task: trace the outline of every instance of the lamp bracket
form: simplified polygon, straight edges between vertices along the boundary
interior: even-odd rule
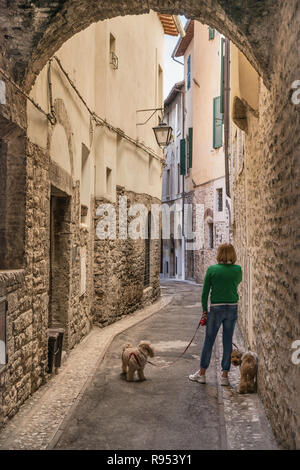
[[[138,113],[143,112],[151,112],[152,110],[152,114],[149,117],[145,122],[135,124],[138,126],[143,125],[144,125],[149,122],[149,121],[154,115],[157,111],[161,111],[162,115],[160,119],[161,122],[163,119],[163,114],[164,108],[152,108],[150,109],[144,109],[135,111]]]

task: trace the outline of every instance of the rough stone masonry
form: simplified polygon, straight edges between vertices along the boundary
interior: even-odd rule
[[[291,343],[300,338],[299,291],[299,204],[300,107],[291,102],[291,84],[300,78],[299,36],[300,24],[300,3],[296,0],[230,2],[223,0],[200,0],[107,1],[67,0],[63,2],[50,1],[2,2],[0,7],[1,45],[0,68],[28,91],[47,60],[68,38],[95,21],[119,15],[146,13],[150,8],[163,13],[181,14],[203,21],[223,33],[239,47],[262,77],[258,117],[247,114],[249,126],[245,141],[246,151],[244,172],[234,188],[235,226],[234,240],[240,257],[245,256],[249,282],[244,284],[247,301],[242,303],[240,319],[246,341],[259,354],[259,391],[278,440],[285,448],[300,448],[299,419],[299,367],[291,362]],[[15,412],[26,398],[46,379],[47,345],[46,319],[48,314],[49,262],[48,250],[50,181],[49,158],[48,154],[26,140],[26,101],[8,81],[6,87],[6,105],[0,105],[0,127],[1,149],[15,146],[18,138],[18,173],[23,168],[23,178],[16,177],[14,183],[20,192],[25,191],[25,207],[14,211],[8,184],[6,194],[11,212],[7,224],[1,219],[1,243],[7,243],[10,228],[15,226],[16,253],[24,253],[24,257],[17,255],[14,268],[21,269],[16,273],[11,271],[0,274],[1,295],[9,300],[8,339],[11,362],[0,371],[1,395],[1,407],[0,416],[2,421]],[[94,320],[90,304],[94,287],[91,281],[79,319],[74,321],[68,332],[70,345],[75,344],[89,329]],[[87,236],[73,227],[75,239],[92,247],[89,256],[93,255],[93,235]],[[253,339],[248,334],[249,307],[252,313]],[[70,209],[72,218],[78,209],[75,202]],[[78,197],[78,189],[72,188],[73,201]],[[68,185],[62,174],[58,179]],[[74,270],[74,287],[76,282],[76,266]],[[106,321],[111,319],[111,306]]]

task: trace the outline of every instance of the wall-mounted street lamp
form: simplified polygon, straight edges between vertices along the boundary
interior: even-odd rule
[[[153,129],[156,139],[157,142],[160,147],[165,147],[169,145],[172,135],[172,127],[167,125],[167,124],[162,121],[162,117],[159,118],[160,121],[158,126],[153,127]],[[136,125],[145,125],[153,116],[157,111],[161,111],[162,115],[163,114],[164,108],[154,108],[152,109],[148,109],[138,110],[137,113],[142,112],[147,112],[152,111],[152,113],[149,118],[145,121]]]
[[[161,121],[158,126],[154,127],[153,128],[153,129],[156,139],[157,142],[160,147],[166,147],[169,145],[172,135],[172,127]]]

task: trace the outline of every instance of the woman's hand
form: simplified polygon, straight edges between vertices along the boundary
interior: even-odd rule
[[[206,311],[205,310],[202,314],[202,318],[208,319],[207,318],[208,316],[208,312]]]

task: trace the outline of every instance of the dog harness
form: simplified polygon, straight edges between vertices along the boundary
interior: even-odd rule
[[[140,367],[141,367],[140,363],[138,359],[138,358],[134,352],[131,352],[129,356],[129,360],[130,360],[132,356],[134,357],[136,361],[139,366]]]

